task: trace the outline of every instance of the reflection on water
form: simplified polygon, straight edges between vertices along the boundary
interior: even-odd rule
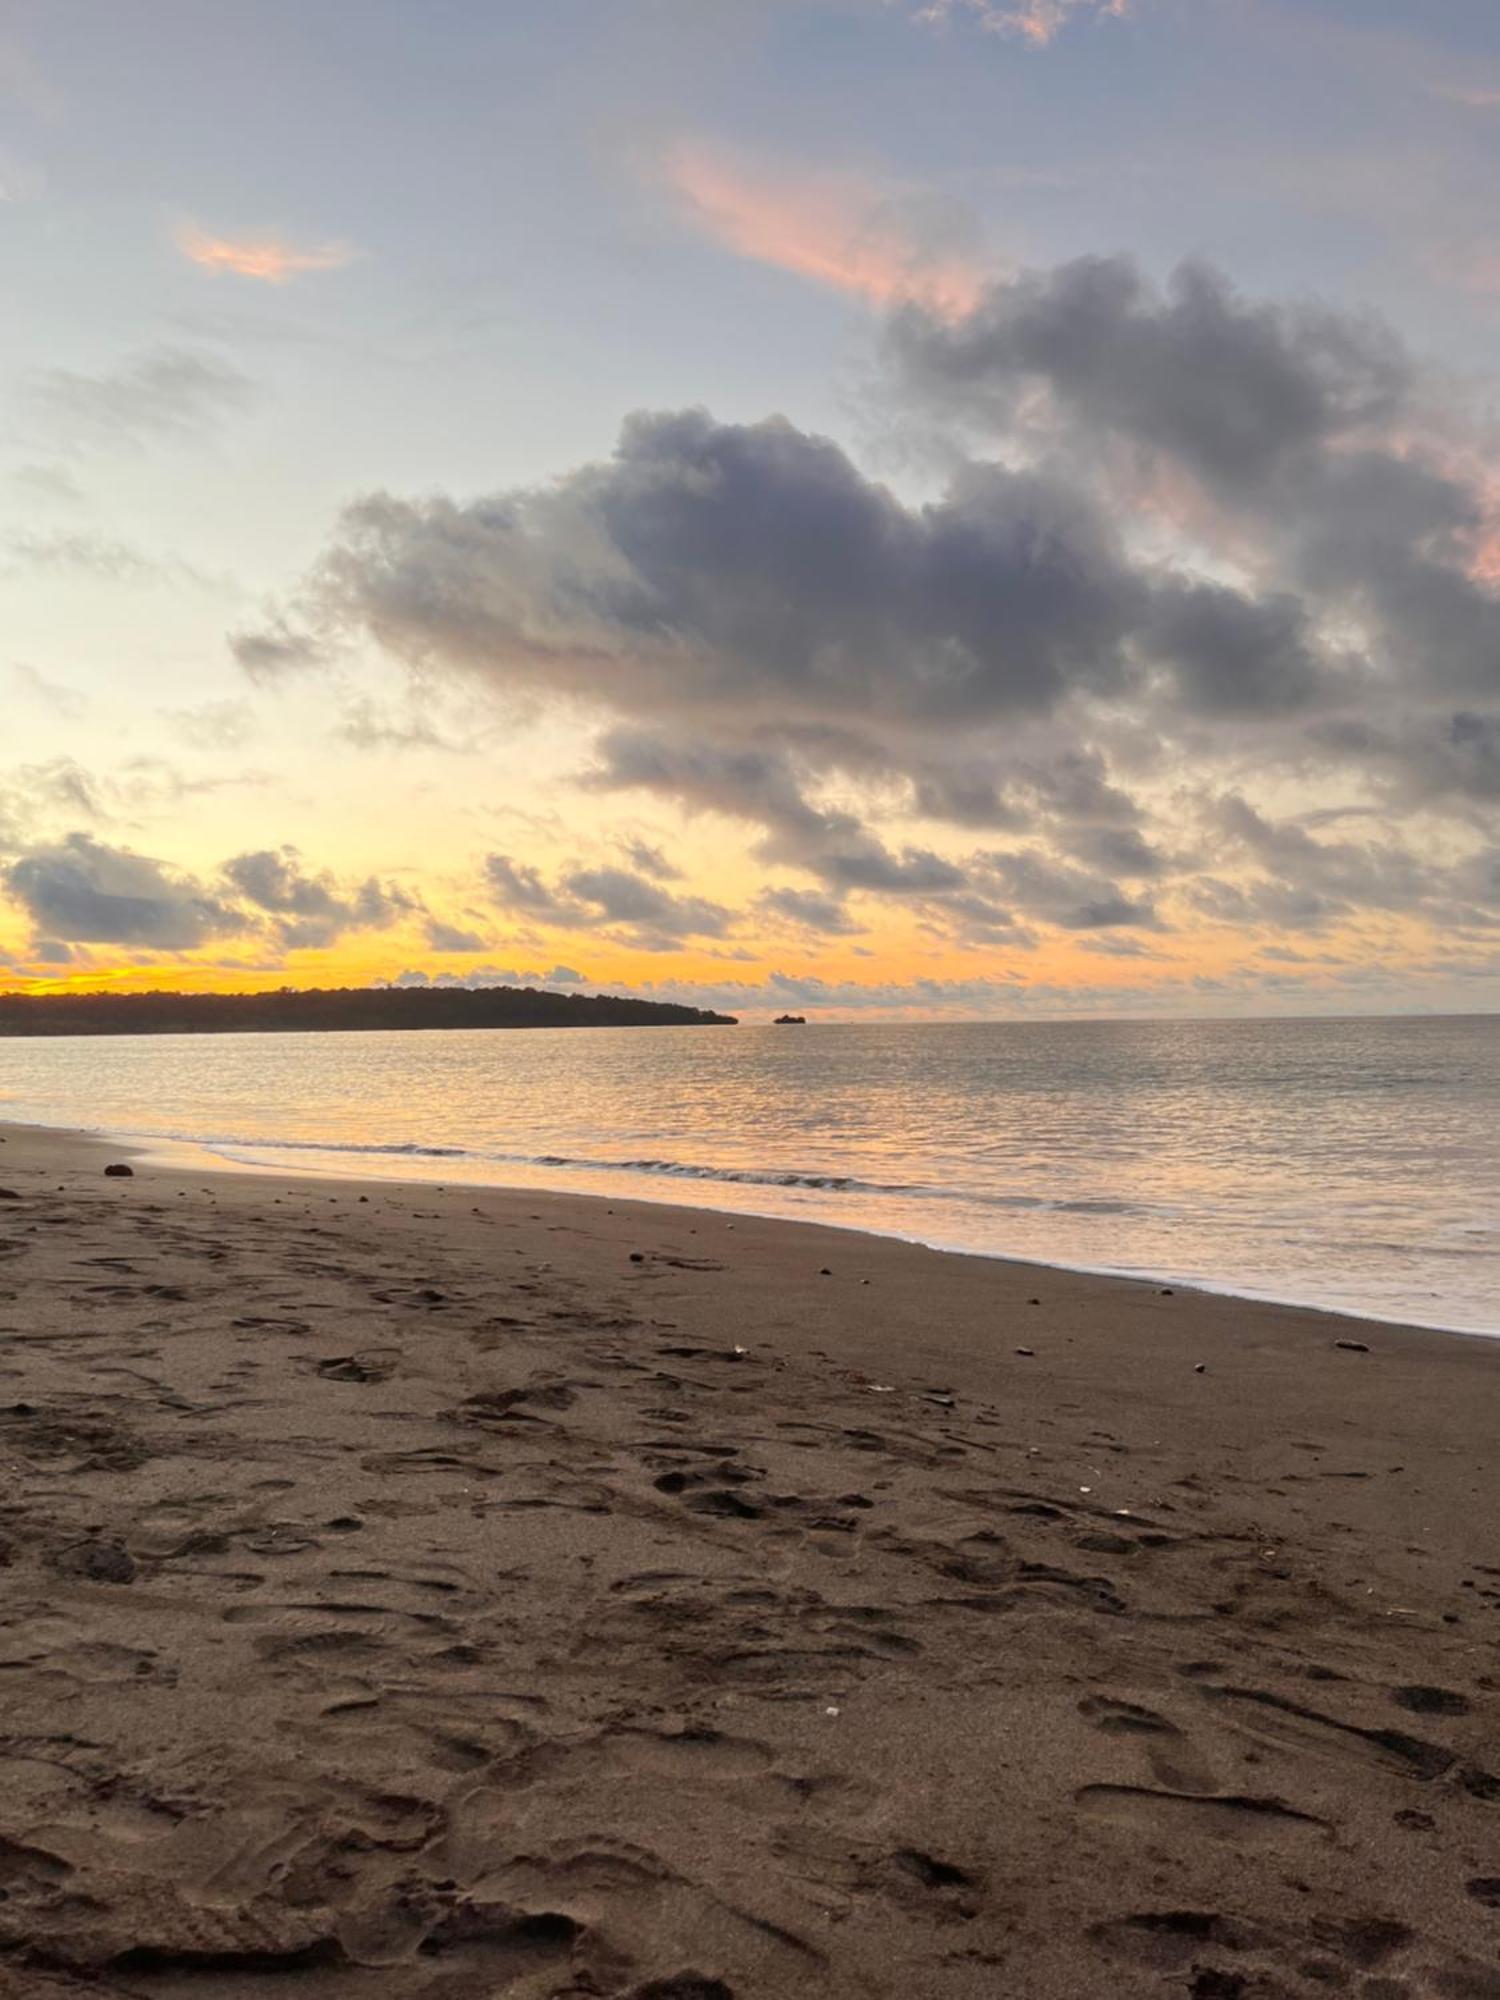
[[[836,1222],[958,1248],[1139,1273],[1479,1331],[1500,1331],[1500,1017],[1387,1021],[1003,1024],[110,1038],[0,1042],[0,1115],[206,1142],[230,1159],[363,1174],[565,1188]]]

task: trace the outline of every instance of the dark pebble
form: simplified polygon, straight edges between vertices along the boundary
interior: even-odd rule
[[[629,1261],[636,1264],[644,1263],[645,1259],[645,1254],[638,1251],[629,1253]]]
[[[118,1584],[128,1584],[134,1580],[138,1569],[134,1560],[124,1548],[117,1545],[99,1542],[91,1542],[64,1549],[56,1559],[56,1567],[65,1573],[96,1581]]]
[[[1022,1346],[1018,1346],[1014,1351],[1017,1356],[1033,1358],[1035,1351],[1029,1347]]]
[[[1368,1345],[1362,1342],[1344,1339],[1334,1341],[1335,1348],[1345,1351],[1365,1353],[1370,1351]]]
[[[133,1168],[123,1163],[113,1163],[106,1166],[104,1170],[105,1176],[114,1178],[133,1177]]]
[[[21,1196],[18,1192],[7,1188],[0,1188],[0,1200],[20,1200]]]

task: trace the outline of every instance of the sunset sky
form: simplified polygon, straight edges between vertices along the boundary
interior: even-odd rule
[[[1490,0],[0,0],[0,987],[221,987],[503,980],[858,1017],[1486,1010],[1500,1006],[1500,13]]]

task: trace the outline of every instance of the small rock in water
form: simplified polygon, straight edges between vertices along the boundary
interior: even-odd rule
[[[1026,1357],[1030,1358],[1034,1357],[1035,1351],[1029,1347],[1021,1346],[1017,1346],[1014,1351],[1017,1356]]]
[[[644,1263],[645,1259],[645,1254],[638,1251],[634,1251],[629,1254],[629,1261],[636,1264]]]
[[[1036,1297],[1032,1297],[1027,1300],[1028,1306],[1040,1306],[1041,1302],[1040,1298]]]
[[[824,1276],[831,1276],[832,1274],[830,1267],[821,1267],[819,1275]]]
[[[1171,1297],[1175,1295],[1172,1288],[1162,1288],[1158,1294],[1163,1297]]]
[[[1194,1372],[1201,1374],[1206,1373],[1206,1364],[1195,1364]]]
[[[22,1198],[17,1191],[7,1188],[0,1188],[0,1200],[19,1200]]]
[[[1366,1343],[1347,1339],[1339,1339],[1334,1342],[1335,1347],[1340,1350],[1363,1353],[1368,1353],[1370,1349]]]
[[[104,1168],[105,1177],[133,1177],[133,1168],[127,1164],[121,1163],[111,1163]]]

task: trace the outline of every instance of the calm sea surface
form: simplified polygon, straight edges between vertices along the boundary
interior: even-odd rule
[[[1474,1331],[1500,1333],[1500,1017],[1392,1020],[769,1027],[0,1040],[0,1117],[197,1142],[232,1162],[349,1174],[569,1189],[824,1221],[971,1251],[1131,1273]]]

